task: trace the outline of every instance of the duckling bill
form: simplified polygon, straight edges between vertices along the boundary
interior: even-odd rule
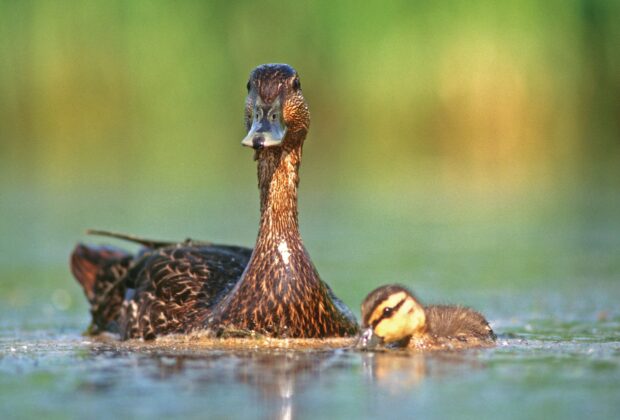
[[[493,346],[496,339],[494,332],[483,315],[470,308],[448,305],[429,305],[424,307],[407,288],[399,285],[386,285],[373,290],[363,302],[361,307],[363,331],[358,342],[361,349],[371,349],[383,345],[390,347],[406,347],[424,350],[441,349],[454,349]]]

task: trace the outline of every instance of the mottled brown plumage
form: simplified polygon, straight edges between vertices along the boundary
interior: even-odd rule
[[[146,246],[135,255],[107,246],[90,246],[78,244],[71,255],[71,267],[74,275],[81,284],[91,305],[92,322],[88,332],[95,334],[106,331],[120,334],[122,338],[143,338],[150,339],[165,333],[187,331],[202,327],[197,324],[196,307],[208,307],[235,284],[249,260],[252,250],[242,247],[210,244],[189,240],[177,243],[145,240],[131,236],[96,231],[96,233],[132,241]]]
[[[93,293],[98,308],[110,304],[105,320],[92,318],[99,330],[111,330],[108,326],[115,325],[123,338],[141,338],[150,339],[162,334],[187,332],[204,329],[220,334],[252,332],[274,337],[293,337],[300,338],[350,336],[357,333],[358,326],[350,310],[335,297],[328,285],[322,282],[301,240],[297,216],[297,190],[303,143],[309,126],[309,114],[296,71],[284,63],[258,66],[249,77],[245,117],[248,134],[242,144],[254,147],[258,168],[258,183],[260,191],[261,215],[258,238],[254,249],[188,242],[168,243],[141,240],[133,237],[125,237],[146,246],[136,257],[118,254],[108,260],[102,256],[96,265],[82,263],[80,245],[72,256],[73,271],[88,295]],[[113,286],[114,293],[97,296],[92,285],[99,283]],[[100,248],[90,247],[91,253],[97,254]],[[114,275],[104,274],[112,270],[108,266],[114,267]],[[118,296],[124,296],[119,306]],[[88,270],[78,268],[89,266]]]
[[[362,304],[362,326],[365,330],[361,337],[360,344],[363,348],[373,347],[379,344],[384,344],[396,347],[407,347],[425,350],[442,349],[455,349],[490,346],[494,344],[496,337],[484,316],[472,309],[464,307],[451,305],[430,305],[423,307],[409,290],[399,285],[386,285],[373,290],[366,298]]]
[[[248,262],[251,250],[245,248],[221,246],[188,246],[180,245],[152,250],[136,261],[128,271],[125,281],[130,289],[134,290],[133,296],[127,296],[120,314],[119,331],[122,339],[135,338],[153,339],[158,336],[173,333],[186,333],[205,328],[204,319],[211,310],[213,305],[232,289],[240,277]]]
[[[328,285],[322,282],[302,242],[298,227],[297,202],[298,173],[301,160],[303,143],[310,123],[308,108],[303,97],[296,72],[287,65],[258,66],[250,78],[248,99],[246,103],[246,127],[250,133],[259,102],[271,104],[280,101],[287,132],[279,147],[263,147],[255,143],[261,204],[261,215],[258,238],[249,264],[242,278],[232,291],[217,306],[208,320],[209,324],[224,329],[236,329],[256,331],[266,335],[280,337],[321,337],[354,335],[357,331],[357,323],[348,308],[334,296]]]
[[[92,320],[89,332],[94,334],[105,331],[118,332],[118,317],[123,304],[126,288],[124,282],[120,281],[125,275],[134,257],[125,251],[107,246],[95,247],[78,244],[72,253],[70,264],[73,275],[80,283],[90,304]]]

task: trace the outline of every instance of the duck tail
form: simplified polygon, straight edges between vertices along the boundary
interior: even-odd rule
[[[91,303],[95,300],[95,286],[99,275],[103,268],[118,262],[130,256],[131,255],[126,252],[116,248],[105,246],[89,246],[79,243],[70,255],[70,267],[73,275],[83,288],[86,296]]]

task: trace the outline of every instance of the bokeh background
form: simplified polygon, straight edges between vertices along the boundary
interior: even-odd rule
[[[0,1],[0,312],[4,326],[87,326],[87,307],[68,270],[68,255],[76,241],[110,242],[83,236],[86,227],[122,231],[159,239],[195,238],[252,246],[257,232],[258,198],[252,152],[240,146],[246,78],[253,67],[265,62],[286,62],[298,69],[313,118],[301,173],[300,222],[306,245],[324,279],[356,310],[367,291],[387,281],[409,284],[423,299],[472,303],[496,319],[508,319],[524,311],[567,312],[554,299],[604,311],[597,302],[600,296],[619,296],[620,252],[620,4],[614,1],[586,0],[537,1],[521,0],[498,3],[491,1],[298,2],[40,1]]]

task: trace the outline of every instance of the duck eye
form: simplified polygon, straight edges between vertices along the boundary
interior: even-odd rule
[[[385,309],[384,307],[383,314],[385,315],[389,315],[391,314],[393,309],[390,307],[386,307]]]
[[[251,86],[251,85],[250,81],[248,81],[246,86],[248,93],[249,93]]]
[[[301,87],[300,80],[296,77],[293,81],[293,87],[295,90],[299,90]]]

